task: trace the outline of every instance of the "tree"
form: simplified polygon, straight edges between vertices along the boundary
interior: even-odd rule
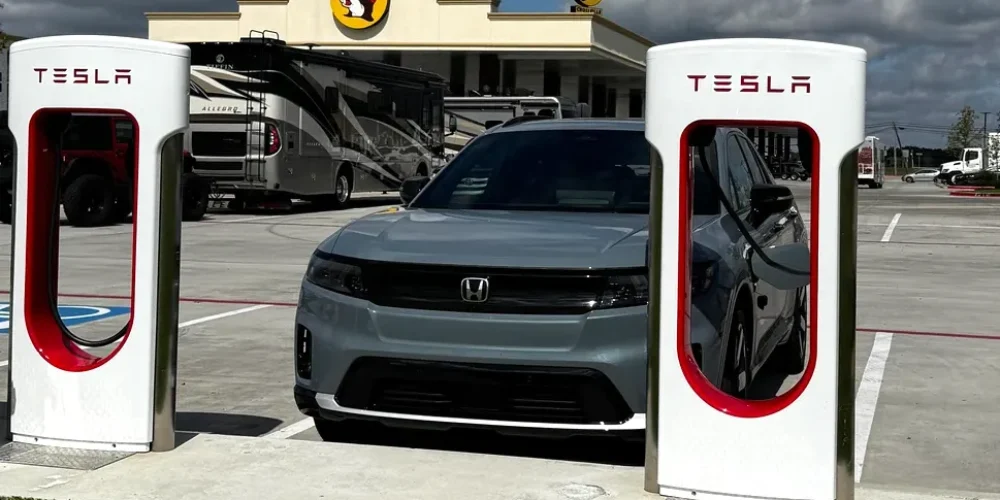
[[[972,147],[979,137],[976,128],[976,121],[977,115],[974,109],[970,106],[966,105],[957,113],[958,117],[956,121],[951,128],[947,140],[947,149],[954,154],[960,155],[964,148]]]

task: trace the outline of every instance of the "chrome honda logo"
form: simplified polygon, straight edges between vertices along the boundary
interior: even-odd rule
[[[462,300],[466,302],[481,303],[486,301],[488,297],[489,287],[489,282],[487,278],[481,278],[472,277],[461,280],[461,294]]]

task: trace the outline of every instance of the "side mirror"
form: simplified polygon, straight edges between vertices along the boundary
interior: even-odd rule
[[[430,177],[420,176],[408,177],[403,182],[400,191],[400,195],[401,199],[404,204],[409,204],[430,181]]]
[[[458,125],[457,118],[453,115],[449,117],[448,126],[448,128],[449,132],[453,134],[457,131]]]
[[[500,125],[504,123],[502,120],[489,120],[485,122],[485,129],[487,130],[491,129],[496,126]]]
[[[750,198],[751,207],[759,217],[766,217],[789,210],[794,202],[794,197],[789,187],[783,185],[767,184],[757,184],[752,187]]]
[[[756,252],[751,252],[750,265],[752,275],[766,282],[780,290],[793,290],[810,285],[810,251],[807,245],[803,243],[795,243],[763,249],[769,260],[782,267],[776,267],[766,261]]]

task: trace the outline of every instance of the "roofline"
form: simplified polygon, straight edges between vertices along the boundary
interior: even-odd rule
[[[242,17],[240,12],[147,12],[143,15],[149,20],[238,20]]]
[[[646,45],[651,48],[657,44],[653,41],[615,23],[609,19],[599,14],[587,12],[492,12],[488,14],[488,18],[527,20],[549,20],[586,19],[607,28],[635,41]]]

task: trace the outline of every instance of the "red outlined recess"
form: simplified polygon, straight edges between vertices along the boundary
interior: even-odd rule
[[[736,121],[732,120],[702,120],[690,124],[682,133],[680,144],[678,210],[679,218],[678,222],[680,247],[678,255],[678,284],[677,349],[681,370],[689,385],[704,402],[719,411],[739,418],[759,418],[774,414],[786,408],[799,398],[811,380],[815,369],[817,338],[817,286],[818,252],[819,194],[820,142],[815,130],[805,124],[797,122],[756,120]],[[809,318],[808,322],[810,354],[803,376],[789,392],[768,400],[748,401],[725,394],[711,383],[698,367],[689,342],[690,275],[689,264],[691,245],[690,187],[691,183],[688,156],[688,135],[695,127],[704,125],[727,127],[793,127],[806,130],[811,136],[813,142],[810,210],[813,215],[810,220],[810,275]]]
[[[55,247],[55,262],[51,263],[54,280],[58,278],[58,228],[50,232],[52,212],[60,207],[59,200],[55,199],[54,186],[56,175],[52,146],[44,130],[45,118],[72,112],[123,115],[132,120],[134,131],[133,148],[139,149],[139,126],[133,115],[123,110],[105,109],[45,108],[37,111],[29,121],[27,181],[26,191],[27,199],[24,284],[24,318],[28,336],[39,355],[55,368],[71,372],[85,372],[98,368],[112,359],[121,350],[132,331],[134,306],[136,241],[138,214],[135,206],[137,182],[133,182],[133,232],[129,305],[130,311],[125,333],[119,345],[107,356],[97,357],[81,349],[64,334],[63,327],[57,317],[58,312],[51,309],[47,279],[48,249],[50,245]],[[136,179],[139,169],[139,155],[136,154]],[[58,290],[57,283],[53,283],[53,289]]]

